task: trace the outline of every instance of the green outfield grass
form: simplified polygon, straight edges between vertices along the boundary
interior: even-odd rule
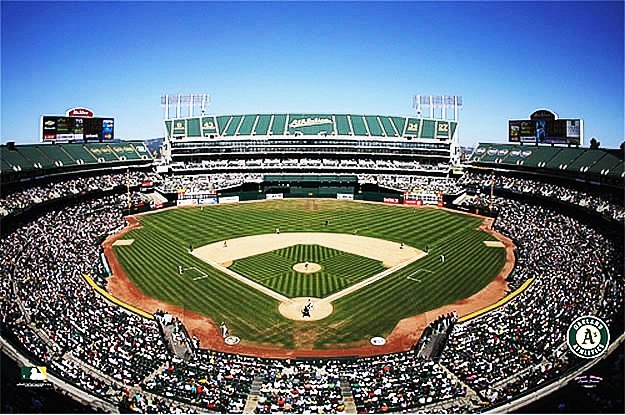
[[[381,262],[360,256],[317,245],[296,245],[290,247],[234,261],[230,269],[290,298],[301,297],[311,297],[322,298],[385,270]],[[293,265],[306,261],[317,263],[323,268],[319,271],[309,274],[302,274],[293,270]]]
[[[113,247],[121,264],[131,280],[147,295],[210,317],[215,321],[227,321],[232,333],[246,340],[275,344],[284,347],[303,347],[330,348],[390,333],[400,319],[458,301],[472,295],[492,281],[505,263],[505,249],[487,247],[483,241],[496,239],[478,229],[481,219],[432,208],[410,208],[344,201],[296,199],[169,210],[140,217],[142,228],[127,233],[122,239],[135,239],[131,245]],[[278,311],[278,301],[220,272],[188,253],[188,244],[198,247],[211,243],[248,235],[273,233],[277,227],[283,232],[327,232],[357,234],[406,244],[422,250],[429,246],[429,255],[383,279],[336,301],[333,314],[325,319],[314,322],[296,322],[283,318]],[[349,285],[376,272],[364,264],[351,272]],[[347,255],[344,262],[325,264],[324,271],[338,272],[340,266],[351,268],[357,265]],[[189,274],[178,275],[178,265],[199,270],[207,277],[195,281]],[[280,278],[275,275],[270,280],[283,290],[298,290],[297,286],[279,285]],[[246,257],[232,266],[253,268]],[[439,254],[445,254],[445,263],[439,262]],[[339,288],[322,287],[330,292]]]

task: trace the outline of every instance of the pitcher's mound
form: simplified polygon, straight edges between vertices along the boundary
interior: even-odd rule
[[[308,297],[302,297],[298,298],[293,298],[286,302],[282,302],[279,306],[279,311],[283,316],[292,320],[301,321],[313,321],[320,320],[330,315],[333,310],[332,304],[321,299]],[[309,299],[313,302],[313,306],[310,312],[310,317],[304,317],[302,311],[308,303]]]
[[[308,262],[310,263],[299,263],[294,265],[293,268],[296,272],[308,274],[317,272],[321,270],[321,266],[319,264]]]

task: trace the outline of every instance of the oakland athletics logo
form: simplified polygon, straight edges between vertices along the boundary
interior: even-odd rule
[[[576,355],[582,358],[591,359],[597,357],[607,350],[610,338],[608,327],[601,319],[593,316],[584,316],[576,319],[569,327],[567,335],[567,343],[571,351]]]

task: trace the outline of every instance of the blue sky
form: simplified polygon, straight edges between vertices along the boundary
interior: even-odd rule
[[[339,112],[405,115],[413,113],[411,98],[416,93],[460,95],[464,97],[460,131],[461,143],[468,146],[480,141],[507,141],[507,120],[525,118],[537,107],[551,108],[563,118],[584,118],[586,142],[595,135],[605,147],[616,147],[623,141],[624,39],[623,3],[576,2],[344,3],[139,3],[123,2],[37,3],[1,2],[2,40],[0,141],[37,142],[40,114],[61,114],[72,106],[86,106],[100,115],[116,117],[116,137],[139,139],[162,136],[161,93],[208,92],[212,98],[210,113]]]

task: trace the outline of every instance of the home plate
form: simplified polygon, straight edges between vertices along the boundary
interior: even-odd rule
[[[375,346],[382,346],[386,344],[386,340],[384,337],[376,336],[377,337],[373,337],[370,339],[370,343]]]

